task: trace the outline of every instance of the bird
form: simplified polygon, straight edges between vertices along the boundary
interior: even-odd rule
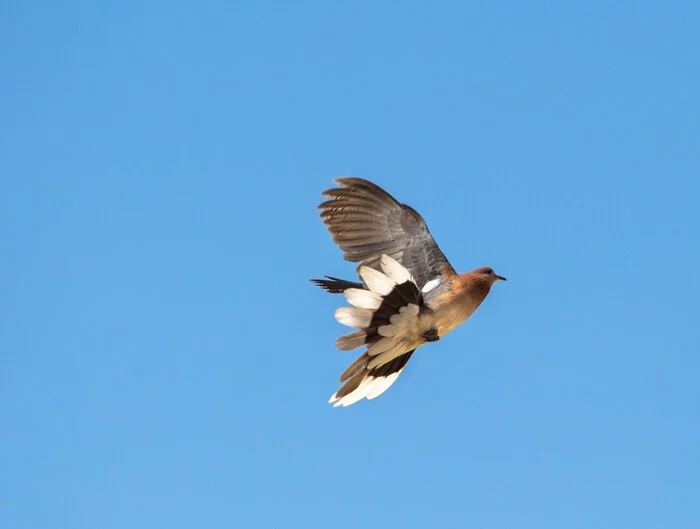
[[[409,205],[401,203],[378,185],[368,180],[355,177],[335,178],[337,186],[322,192],[324,200],[319,206],[321,218],[347,261],[357,263],[358,282],[329,276],[310,281],[330,293],[343,294],[349,305],[335,310],[337,322],[357,330],[337,338],[336,347],[344,352],[365,346],[365,350],[340,376],[341,387],[328,400],[335,407],[349,406],[365,398],[372,400],[386,391],[397,379],[416,350],[426,344],[437,341],[469,318],[485,299],[494,283],[507,280],[486,265],[462,274],[457,273],[438,246],[420,214]]]

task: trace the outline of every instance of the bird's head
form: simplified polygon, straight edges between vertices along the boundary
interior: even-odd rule
[[[473,273],[487,281],[489,285],[491,285],[499,280],[505,281],[508,280],[504,277],[496,274],[492,268],[488,267],[480,267],[473,271]]]

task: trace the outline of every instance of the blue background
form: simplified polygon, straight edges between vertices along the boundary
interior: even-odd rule
[[[0,245],[0,526],[4,528],[276,528],[280,527],[673,528],[700,528],[700,334],[697,317],[700,292],[700,86],[697,2],[101,2],[25,2],[4,2],[0,19]],[[352,354],[334,351],[334,339],[346,330],[333,320],[333,310],[344,301],[315,289],[306,279],[324,274],[354,277],[316,215],[321,192],[342,174],[370,178],[422,212],[442,249],[460,272],[488,264],[511,281],[498,285],[472,319],[440,342],[420,350],[396,384],[381,399],[335,410],[326,403]]]

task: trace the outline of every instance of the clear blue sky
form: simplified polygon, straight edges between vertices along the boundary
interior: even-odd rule
[[[6,2],[0,10],[0,247],[0,526],[9,529],[82,529],[472,527],[481,529],[700,528],[700,76],[697,2],[341,2],[27,2]],[[440,342],[420,350],[398,382],[379,399],[336,410],[326,403],[351,355],[334,350],[334,339],[345,330],[332,317],[342,299],[324,294],[306,281],[321,274],[352,277],[354,266],[343,261],[316,214],[320,195],[341,174],[371,178],[422,213],[443,250],[459,271],[487,264],[506,276],[470,321]]]

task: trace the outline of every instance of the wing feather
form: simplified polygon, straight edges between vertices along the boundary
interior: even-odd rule
[[[360,178],[340,178],[336,180],[340,187],[327,190],[322,195],[328,199],[320,204],[321,216],[336,243],[343,250],[345,260],[362,264],[381,271],[380,259],[383,254],[390,256],[406,268],[415,279],[418,286],[422,289],[426,283],[437,278],[448,278],[456,273],[434,240],[423,218],[410,206],[402,204],[376,184]]]

